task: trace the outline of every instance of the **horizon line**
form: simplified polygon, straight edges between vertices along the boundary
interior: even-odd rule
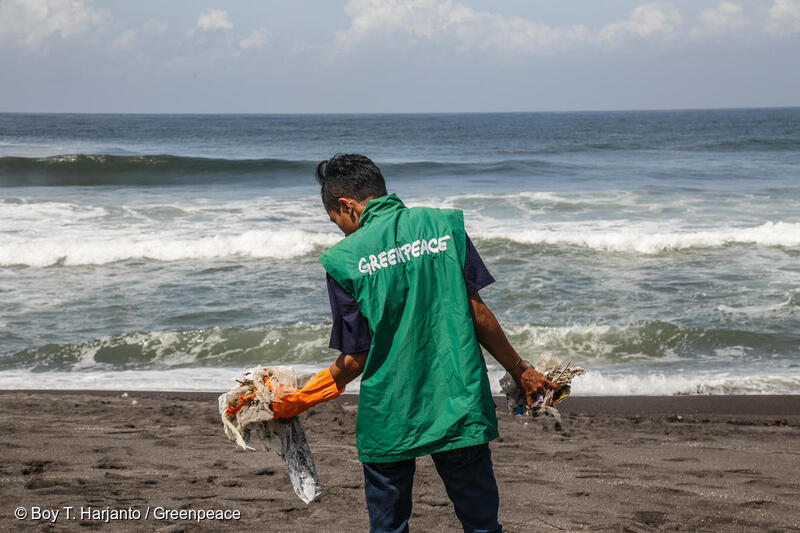
[[[408,115],[476,115],[499,114],[558,114],[581,113],[620,113],[643,112],[675,112],[698,111],[726,111],[800,109],[800,105],[782,105],[778,106],[745,106],[723,107],[692,107],[656,108],[600,109],[548,110],[504,111],[405,111],[383,112],[223,112],[159,112],[137,111],[12,111],[0,110],[0,114],[35,115],[163,115],[167,116],[184,115],[229,116],[233,115],[248,116],[297,116],[320,115],[343,116]]]

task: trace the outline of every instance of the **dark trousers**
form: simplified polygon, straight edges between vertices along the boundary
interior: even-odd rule
[[[470,533],[501,532],[497,517],[499,502],[498,491],[493,471],[490,452],[488,444],[484,444],[432,454],[434,463],[465,532]],[[376,533],[400,533],[409,531],[408,522],[412,507],[412,487],[416,464],[414,459],[390,463],[363,463],[365,480],[365,493],[370,522],[370,531]]]

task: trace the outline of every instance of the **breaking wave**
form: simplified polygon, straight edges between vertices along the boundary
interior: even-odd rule
[[[584,376],[577,377],[573,382],[573,394],[577,396],[602,395],[615,396],[644,395],[687,395],[691,394],[708,395],[772,394],[798,394],[800,390],[800,375],[762,375],[721,377],[658,373],[639,375],[610,375],[599,372],[588,371]]]
[[[0,357],[0,371],[23,368],[38,371],[71,370],[148,370],[190,367],[243,367],[256,364],[311,364],[323,362],[335,355],[328,347],[329,324],[298,323],[288,326],[216,327],[192,330],[121,334],[77,343],[51,344],[29,348]],[[563,360],[571,359],[577,364],[592,366],[612,364],[640,364],[644,361],[661,364],[703,360],[756,361],[760,354],[796,355],[798,348],[797,336],[790,334],[764,333],[741,329],[687,328],[661,321],[645,321],[628,325],[612,326],[574,326],[554,327],[530,325],[506,328],[512,343],[523,355],[549,353]]]
[[[628,252],[644,254],[655,254],[663,252],[696,248],[716,248],[736,244],[746,244],[779,247],[800,247],[800,223],[780,222],[766,222],[755,227],[715,229],[700,231],[647,232],[633,228],[626,228],[603,230],[593,230],[585,228],[579,230],[537,229],[514,231],[494,231],[474,232],[474,237],[489,240],[507,240],[521,244],[578,246],[596,250],[611,252]]]
[[[28,266],[32,267],[92,265],[100,265],[136,259],[158,261],[221,260],[232,258],[293,258],[320,251],[342,240],[341,234],[288,228],[281,225],[263,229],[243,231],[239,227],[224,228],[224,234],[196,237],[185,228],[178,233],[158,233],[149,228],[143,233],[98,231],[93,234],[76,233],[24,239],[16,238],[0,243],[0,266]],[[741,245],[795,248],[800,247],[800,223],[768,222],[759,226],[747,228],[651,233],[633,228],[621,228],[617,230],[565,229],[469,231],[474,241],[484,241],[485,250],[491,253],[493,242],[509,242],[524,246],[577,247],[605,253],[630,253],[646,255]],[[97,209],[77,212],[57,206],[48,209],[63,209],[65,219],[97,218]],[[178,208],[159,208],[172,217]],[[198,228],[194,234],[209,234],[209,228]]]
[[[162,261],[175,261],[196,259],[203,260],[222,259],[234,257],[265,258],[284,258],[299,257],[335,244],[342,238],[334,234],[308,232],[301,230],[276,229],[248,231],[240,234],[197,238],[193,240],[169,237],[140,238],[124,236],[96,240],[55,238],[28,241],[15,244],[0,244],[0,266],[22,266],[45,267],[55,265],[100,265],[135,259]]]
[[[585,364],[610,363],[633,363],[647,361],[671,362],[722,358],[728,359],[749,359],[751,353],[796,355],[800,347],[796,335],[754,331],[745,329],[684,327],[666,321],[652,320],[623,325],[556,326],[529,325],[508,327],[506,330],[512,343],[521,353],[534,354],[548,352],[562,359],[572,359]]]
[[[198,391],[221,392],[228,390],[247,367],[187,367],[162,370],[110,370],[86,372],[10,370],[0,370],[0,383],[4,389],[92,390],[143,391]],[[625,375],[588,371],[586,375],[575,378],[572,384],[572,396],[621,396],[771,394],[798,394],[800,390],[800,376],[773,375],[769,374],[737,377],[693,377],[678,375],[650,374],[643,375],[631,374]],[[498,383],[505,371],[491,364],[488,369],[492,392],[497,395],[503,394]],[[291,364],[298,375],[313,374],[326,367],[327,364]],[[360,383],[358,379],[347,385],[346,393],[358,393]]]
[[[162,370],[193,367],[229,367],[244,368],[260,364],[310,363],[330,359],[332,351],[328,347],[329,325],[312,325],[300,323],[291,326],[210,328],[193,330],[122,334],[71,344],[51,344],[22,350],[13,354],[0,358],[0,371],[24,369],[36,372],[61,371]]]

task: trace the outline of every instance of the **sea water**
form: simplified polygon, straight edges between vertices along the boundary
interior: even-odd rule
[[[329,349],[330,308],[318,255],[343,237],[322,208],[314,173],[316,163],[338,152],[360,152],[377,161],[389,185],[408,205],[464,209],[467,231],[497,282],[480,291],[522,356],[534,362],[545,352],[589,370],[573,384],[574,394],[800,393],[800,108],[637,112],[393,115],[115,115],[0,114],[0,388],[227,389],[245,367],[287,364],[308,372],[325,367],[339,354]],[[497,392],[501,370],[487,353],[492,385]]]

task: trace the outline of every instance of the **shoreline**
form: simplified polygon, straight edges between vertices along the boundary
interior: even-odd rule
[[[307,506],[294,495],[282,459],[272,452],[241,451],[225,437],[217,410],[217,393],[156,391],[130,392],[124,398],[119,391],[34,391],[0,390],[0,447],[3,459],[0,469],[0,529],[40,531],[49,528],[67,531],[90,528],[125,532],[242,530],[255,528],[281,532],[331,532],[368,530],[361,465],[355,447],[356,395],[349,395],[318,405],[301,416],[324,493]],[[704,396],[636,397],[572,397],[559,406],[563,420],[557,426],[551,417],[540,417],[522,426],[500,407],[497,412],[500,436],[489,444],[500,496],[500,520],[507,532],[579,531],[709,531],[720,532],[800,530],[800,450],[800,396]],[[411,527],[412,531],[461,531],[430,456],[417,459]],[[78,518],[52,523],[13,515],[20,507],[31,513],[34,507],[45,509],[139,510],[144,517],[146,509],[240,511],[237,521],[168,518]]]
[[[800,415],[800,395],[754,395],[730,395],[618,396],[575,396],[569,398],[557,408],[564,414],[632,416],[648,416],[666,414],[708,414],[779,415]],[[78,389],[0,389],[0,395],[28,394],[33,395],[78,395],[104,397],[119,397],[125,392],[130,399],[138,398],[192,400],[216,400],[224,391],[217,392],[199,391],[138,391]],[[358,394],[345,393],[336,401],[346,405],[357,405]],[[505,396],[493,395],[498,411],[505,412]]]

